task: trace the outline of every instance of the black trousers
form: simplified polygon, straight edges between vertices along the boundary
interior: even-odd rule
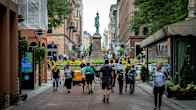
[[[154,102],[155,106],[156,107],[161,107],[162,103],[162,98],[165,88],[165,86],[161,86],[163,87],[154,87],[154,100],[155,104]]]
[[[124,83],[123,85],[124,80],[122,79],[120,79],[118,80],[119,84],[119,92],[121,95],[123,91],[123,87]]]

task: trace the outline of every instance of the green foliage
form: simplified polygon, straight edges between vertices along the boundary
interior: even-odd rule
[[[134,15],[133,21],[130,25],[130,30],[134,32],[138,32],[139,31],[139,27],[143,25],[144,27],[148,28],[149,34],[151,34],[155,32],[164,26],[170,24],[180,21],[186,18],[188,14],[188,7],[187,9],[188,4],[188,0],[136,0],[135,3],[135,4],[138,9],[139,10],[135,12],[135,17]]]
[[[49,21],[48,25],[49,29],[55,28],[56,27],[64,23],[64,21],[67,16],[70,12],[71,11],[69,5],[68,0],[48,0],[48,23]]]
[[[42,61],[44,60],[46,53],[46,49],[42,47],[39,47],[35,49],[35,63],[37,64]]]
[[[171,87],[175,86],[174,82],[170,80],[167,80],[166,83],[166,89],[167,87]]]
[[[91,64],[97,64],[95,65],[104,64],[104,60],[100,59],[95,59],[91,61]]]
[[[119,50],[120,56],[123,56],[125,51],[125,48],[121,47]]]
[[[196,80],[192,77],[194,73],[192,67],[191,69],[191,65],[189,64],[185,64],[187,65],[184,65],[181,72],[180,73],[181,78],[180,83],[180,84],[182,87],[186,87],[186,85],[192,82],[193,81],[194,81]]]
[[[27,50],[28,46],[28,41],[24,39],[20,40],[19,41],[19,49],[20,55],[24,55]]]

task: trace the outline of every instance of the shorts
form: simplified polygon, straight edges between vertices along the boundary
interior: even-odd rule
[[[71,89],[72,85],[72,78],[68,78],[70,79],[65,79],[65,81],[64,85],[67,89]]]
[[[102,78],[102,89],[105,90],[105,89],[110,90],[112,87],[112,79],[105,79],[103,80]]]
[[[86,79],[86,83],[88,84],[92,84],[92,83],[94,79],[94,75],[92,74],[87,74],[85,75]]]

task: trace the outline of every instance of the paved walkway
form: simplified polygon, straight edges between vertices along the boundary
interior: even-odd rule
[[[76,86],[72,88],[71,94],[66,94],[64,89],[60,88],[57,92],[52,92],[52,88],[45,92],[30,99],[23,104],[18,105],[18,106],[11,110],[153,110],[153,97],[148,94],[140,88],[136,87],[136,92],[132,95],[125,94],[121,95],[118,94],[116,89],[114,94],[112,94],[110,104],[103,104],[102,101],[101,90],[99,84],[97,84],[95,88],[96,92],[91,96],[90,96],[86,94],[82,94],[80,86]],[[165,103],[162,110],[176,110],[170,108]]]
[[[36,96],[42,93],[43,92],[44,92],[50,88],[51,86],[51,84],[47,83],[43,83],[41,87],[38,87],[33,90],[22,90],[23,95],[24,94],[27,94],[29,99],[30,98],[31,98]]]
[[[164,99],[164,103],[177,110],[196,110],[196,99],[194,100],[195,99],[191,100],[180,100],[173,98],[168,98],[165,96],[162,98]],[[151,88],[153,87],[145,83],[139,82],[137,85],[138,87],[150,95],[153,96],[152,91],[153,88]]]

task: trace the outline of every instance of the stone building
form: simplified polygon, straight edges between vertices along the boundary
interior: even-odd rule
[[[17,58],[18,54],[17,48],[18,44],[17,31],[17,4],[16,0],[0,0],[0,46],[0,62],[1,60],[0,65],[1,65],[0,70],[1,75],[0,80],[0,109],[7,107],[10,105],[12,105],[15,98],[18,93],[17,81],[18,71],[17,73],[18,57]]]
[[[109,18],[110,20],[108,34],[108,45],[109,49],[111,49],[115,48],[115,47],[117,40],[117,6],[118,5],[115,4],[111,5],[110,9]]]
[[[133,21],[133,19],[134,15],[137,10],[136,6],[134,4],[135,0],[117,0],[117,33],[117,38],[120,45],[124,45],[125,46],[127,51],[128,51],[129,57],[133,58],[136,57],[136,44],[141,41],[145,38],[145,35],[143,33],[143,27],[141,26],[139,31],[138,33],[132,32],[131,32],[129,28]]]
[[[71,12],[68,16],[66,20],[65,18],[65,22],[64,24],[60,26],[55,29],[53,29],[52,33],[48,33],[47,40],[48,38],[48,42],[49,46],[52,42],[56,45],[57,45],[57,55],[69,55],[71,50],[74,49],[71,47],[76,47],[78,51],[80,47],[82,42],[81,35],[82,37],[82,23],[83,7],[82,0],[69,0],[69,1],[71,8]]]
[[[90,47],[92,38],[91,34],[86,31],[84,31],[82,38],[82,45],[84,49],[85,50],[86,50]]]
[[[129,24],[130,24],[132,19],[134,15],[135,8],[134,3],[135,0],[117,0],[118,12],[119,10],[118,15],[119,13],[118,24],[119,22],[118,27],[118,35],[120,42],[124,44],[128,44],[128,42],[127,42],[129,38],[129,36],[135,35],[133,34],[135,33],[131,33],[129,30]]]

